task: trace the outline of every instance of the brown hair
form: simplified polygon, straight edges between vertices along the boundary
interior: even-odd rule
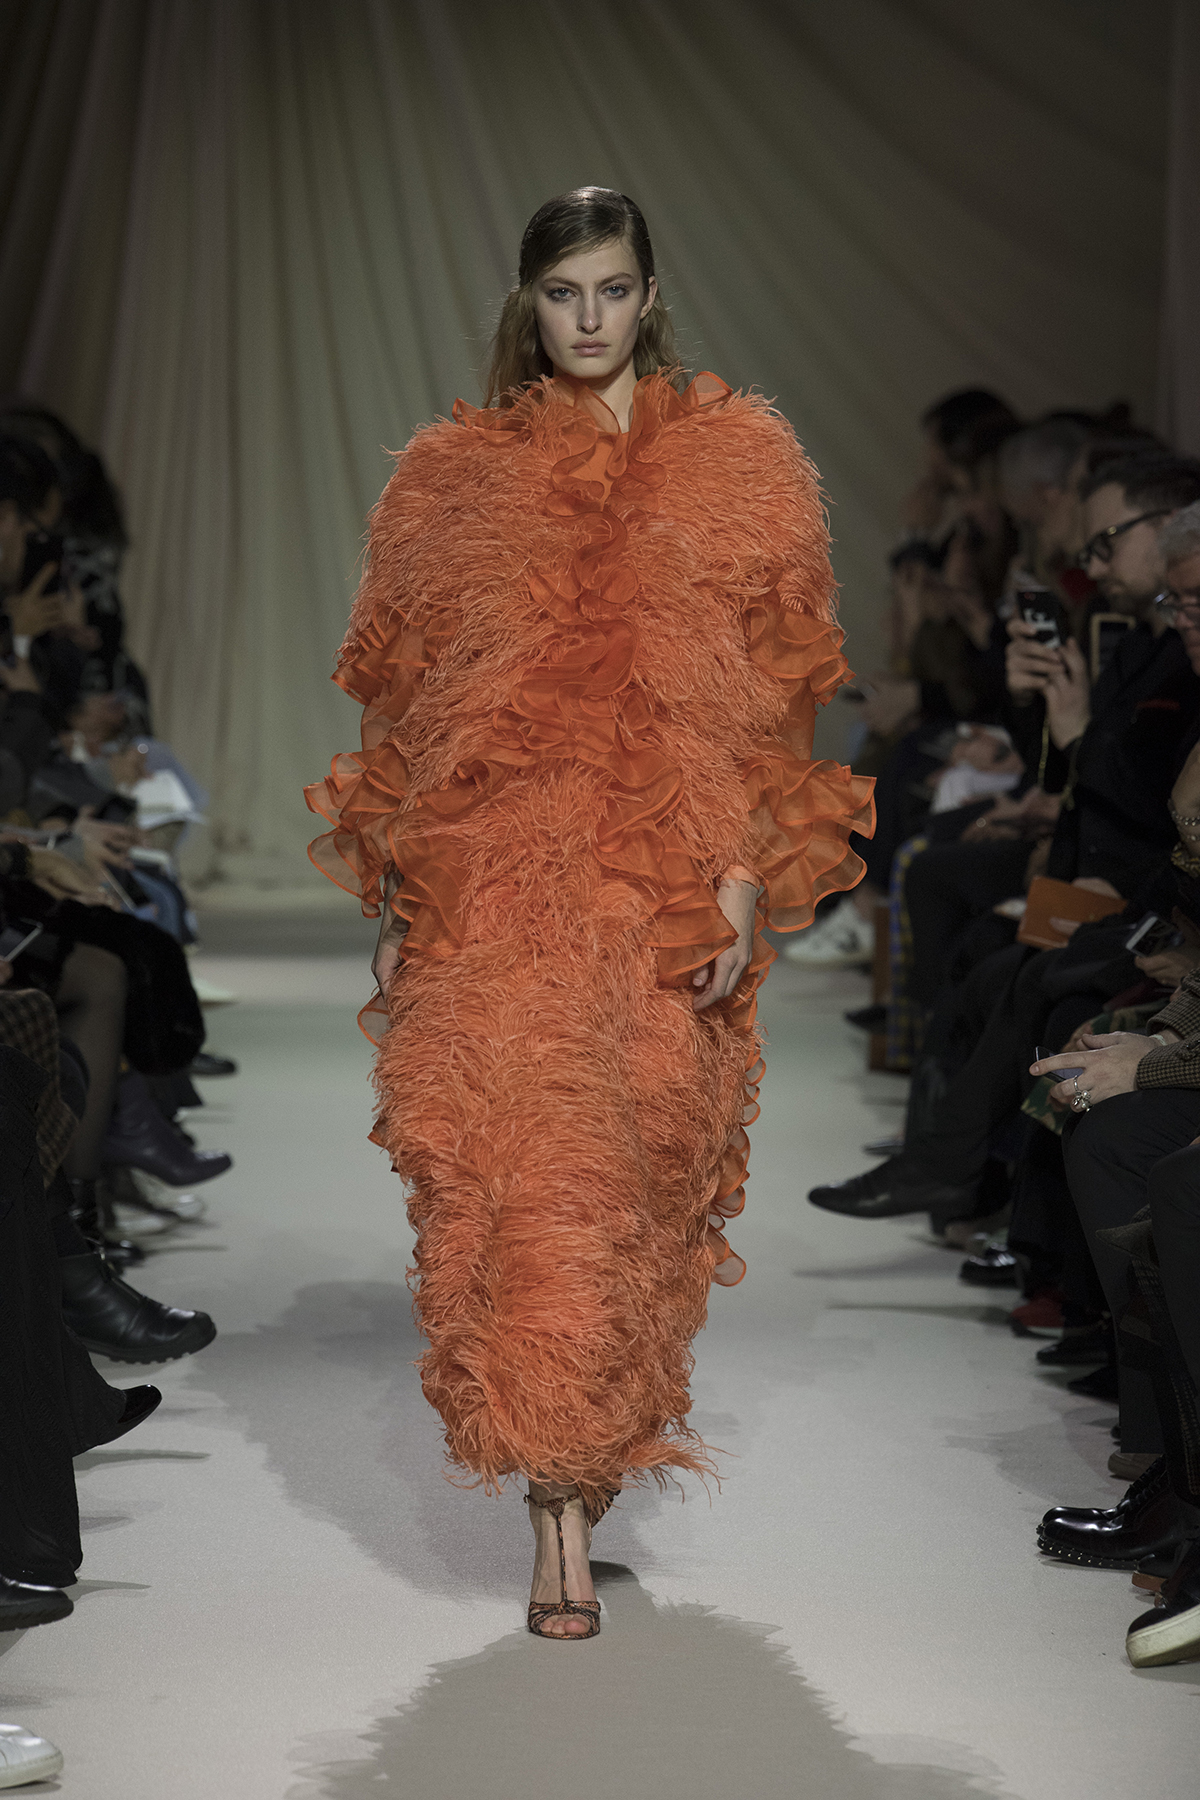
[[[552,366],[540,342],[534,307],[533,282],[570,252],[589,250],[616,239],[629,242],[646,290],[655,273],[653,251],[645,220],[634,200],[616,190],[588,185],[557,196],[543,204],[530,220],[522,237],[517,285],[507,293],[492,344],[485,405],[511,406],[523,387],[552,373]],[[681,378],[671,318],[660,291],[640,325],[634,352],[634,373],[639,378],[660,369],[678,386]]]

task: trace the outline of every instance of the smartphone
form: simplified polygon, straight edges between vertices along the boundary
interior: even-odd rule
[[[43,933],[44,927],[40,924],[35,924],[28,932],[20,927],[9,927],[0,932],[0,960],[11,963],[34,941]]]
[[[1069,635],[1065,610],[1060,600],[1050,589],[1041,587],[1028,587],[1017,590],[1015,598],[1023,620],[1034,628],[1036,641],[1047,648],[1059,648]]]
[[[62,593],[64,585],[62,571],[64,548],[64,541],[62,535],[38,529],[31,532],[26,539],[25,556],[19,586],[21,592],[27,589],[45,565],[51,563],[56,564],[56,571],[44,590],[46,594]]]
[[[1084,1073],[1083,1066],[1071,1067],[1051,1072],[1052,1079],[1057,1082],[1075,1079]],[[1035,1046],[1034,1061],[1041,1062],[1059,1053],[1049,1048],[1044,1046]]]
[[[1153,912],[1144,915],[1125,942],[1125,950],[1142,956],[1157,955],[1167,950],[1181,947],[1185,940],[1183,932]]]

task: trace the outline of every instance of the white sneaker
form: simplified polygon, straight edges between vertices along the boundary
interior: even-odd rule
[[[861,918],[851,897],[845,897],[837,908],[820,921],[791,939],[782,953],[789,962],[811,968],[839,968],[869,964],[874,956],[875,936],[873,924]]]
[[[0,1723],[0,1789],[6,1789],[44,1780],[56,1775],[63,1770],[63,1755],[54,1745],[16,1725]]]

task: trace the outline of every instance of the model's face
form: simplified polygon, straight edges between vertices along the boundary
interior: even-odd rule
[[[1143,504],[1129,504],[1120,485],[1113,483],[1101,487],[1083,503],[1083,536],[1087,554],[1086,571],[1096,582],[1110,609],[1132,615],[1143,613],[1165,584],[1165,571],[1157,540],[1166,516],[1142,517],[1153,510]],[[1129,529],[1105,536],[1110,528],[1129,524]]]
[[[604,382],[626,367],[633,355],[640,323],[652,306],[657,289],[653,277],[646,291],[629,245],[619,238],[590,250],[570,254],[538,277],[533,286],[535,313],[542,345],[556,372],[593,383]]]

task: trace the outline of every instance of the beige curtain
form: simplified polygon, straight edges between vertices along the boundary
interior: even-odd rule
[[[937,394],[963,383],[993,384],[1026,411],[1129,397],[1144,414],[1154,402],[1163,241],[1169,7],[1154,0],[661,0],[398,0],[0,0],[0,386],[39,396],[102,446],[124,488],[135,545],[125,582],[135,649],[148,666],[160,728],[213,791],[213,866],[231,881],[302,882],[310,823],[299,790],[355,739],[354,709],[327,681],[355,579],[365,513],[412,428],[476,391],[483,346],[527,216],[549,194],[588,180],[627,189],[645,209],[689,361],[775,394],[821,467],[830,496],[851,655],[864,668],[876,659],[882,561],[917,447],[917,413]]]

